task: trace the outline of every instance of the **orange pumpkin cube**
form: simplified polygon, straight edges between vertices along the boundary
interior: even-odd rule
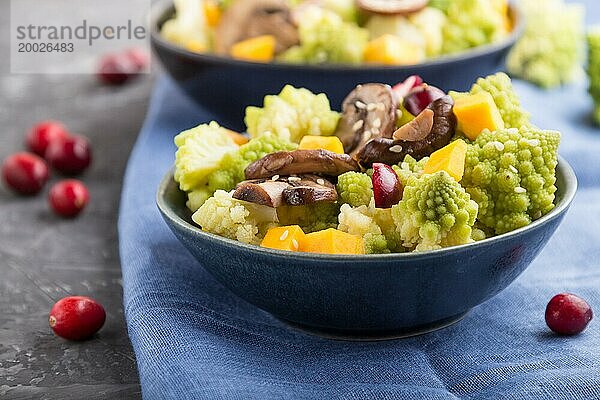
[[[250,61],[261,62],[269,62],[273,60],[275,54],[276,40],[274,36],[270,35],[264,35],[238,42],[232,46],[230,53],[233,58]]]
[[[349,234],[336,229],[332,228],[308,234],[306,234],[300,244],[300,251],[305,252],[327,254],[365,254],[364,242],[362,238],[358,236]]]
[[[468,145],[462,140],[457,140],[455,141],[431,154],[431,155],[424,167],[424,174],[433,174],[440,171],[445,171],[458,182],[463,178],[464,172],[465,162]]]
[[[455,101],[453,108],[454,113],[457,119],[458,129],[464,133],[470,140],[475,140],[484,129],[488,129],[491,131],[496,131],[505,127],[502,117],[491,95],[486,92],[482,92],[474,94],[458,97]]]
[[[302,229],[298,225],[291,226],[275,227],[268,230],[260,245],[262,247],[281,250],[294,251],[299,251],[300,243],[304,240],[305,235]]]
[[[307,135],[302,138],[299,145],[298,149],[310,150],[316,150],[321,149],[330,151],[334,153],[344,154],[343,144],[337,136],[315,136]]]
[[[389,34],[384,34],[368,43],[364,51],[364,58],[365,62],[370,63],[386,65],[407,65],[416,64],[422,61],[425,57],[424,50],[413,43],[407,41],[395,35]]]

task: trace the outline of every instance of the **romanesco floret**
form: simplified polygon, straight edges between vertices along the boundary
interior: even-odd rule
[[[454,53],[485,44],[494,42],[507,35],[504,16],[499,9],[495,6],[493,1],[487,0],[455,0],[450,2],[446,11],[448,18],[443,30],[444,39],[443,46],[443,53]]]
[[[581,4],[565,4],[563,0],[521,0],[519,4],[526,21],[526,27],[523,35],[510,52],[507,61],[508,70],[511,74],[532,82],[542,87],[549,88],[573,81],[576,77],[581,76],[581,64],[583,53],[583,45],[584,9]]]
[[[504,73],[500,72],[483,78],[479,78],[469,91],[472,95],[484,91],[490,93],[493,98],[496,105],[500,112],[506,128],[520,128],[524,125],[529,125],[530,118],[530,114],[521,107],[519,96],[514,89],[510,77]]]
[[[479,205],[479,213],[478,222],[498,234],[502,234],[527,225],[552,210],[556,191],[555,176],[560,138],[560,132],[543,130],[533,127],[522,127],[520,130],[513,128],[491,132],[485,129],[474,142],[468,146],[464,176],[461,182],[471,196]]]
[[[244,170],[251,163],[273,152],[296,149],[297,145],[274,135],[267,134],[256,138],[252,139],[247,143],[225,154],[221,159],[216,170],[211,173],[205,178],[200,186],[196,186],[188,195],[188,201],[187,206],[193,211],[197,210],[215,191],[220,189],[227,191],[234,189],[237,184],[245,179]]]
[[[363,205],[368,206],[373,196],[373,191],[372,180],[370,176],[364,173],[350,171],[339,176],[336,188],[338,193],[338,202],[348,204],[353,207],[357,207]]]
[[[235,151],[238,147],[229,136],[225,133],[225,129],[220,127],[217,122],[213,121],[209,124],[203,124],[183,132],[179,134],[175,137],[174,141],[178,148],[176,154],[174,178],[179,183],[181,190],[188,191],[202,184],[208,175],[209,175],[218,168],[221,161],[225,154],[231,151]]]
[[[363,55],[369,36],[368,32],[354,23],[344,21],[340,16],[333,12],[320,7],[310,7],[310,9],[304,12],[301,19],[299,29],[300,45],[292,47],[280,56],[283,61],[295,63],[312,63],[357,64],[363,61]]]
[[[365,250],[367,254],[381,254],[393,252],[403,252],[404,248],[401,246],[401,242],[392,218],[390,209],[379,209],[375,208],[373,203],[368,207],[364,205],[357,207],[352,207],[348,204],[343,204],[340,209],[338,229],[345,232],[363,237],[365,245]]]
[[[203,8],[199,6],[197,0],[174,0],[176,12],[176,16],[164,23],[161,29],[161,34],[166,40],[184,47],[196,50],[200,49],[205,50],[209,50],[210,39]]]
[[[281,206],[277,208],[278,217],[281,225],[299,225],[305,233],[310,233],[337,227],[339,208],[338,203],[316,203],[311,205],[299,206]]]
[[[196,223],[205,231],[245,243],[258,244],[269,228],[277,224],[277,215],[275,209],[268,207],[240,201],[232,198],[232,193],[221,190],[217,190],[192,216],[192,220]]]
[[[357,23],[358,11],[354,0],[325,0],[321,2],[322,7],[329,10],[334,12],[341,17],[344,21]]]
[[[594,121],[598,124],[600,124],[600,27],[595,28],[590,30],[587,36],[588,50],[588,67],[587,69],[590,81],[589,93],[590,93],[594,102],[594,111],[593,115]]]
[[[419,178],[411,176],[404,190],[403,199],[396,205],[392,207],[392,216],[405,247],[413,248],[417,251],[432,250],[472,242],[473,227],[478,213],[478,205],[470,197],[463,187],[457,182],[445,171],[441,171],[434,174],[425,174]]]
[[[425,157],[419,160],[417,160],[408,154],[403,161],[397,165],[393,165],[392,167],[398,176],[400,181],[403,185],[407,184],[409,178],[414,176],[419,177],[422,175],[425,165],[429,159],[429,157]]]
[[[304,135],[317,135],[327,136],[333,134],[337,126],[340,115],[336,111],[332,111],[327,96],[322,93],[316,95],[304,88],[297,89],[290,85],[286,85],[279,95],[269,95],[265,96],[263,108],[251,106],[246,108],[245,122],[249,133],[251,137],[257,137],[269,132],[286,140],[298,143]]]

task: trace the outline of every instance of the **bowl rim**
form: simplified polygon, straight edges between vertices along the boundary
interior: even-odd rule
[[[363,71],[375,73],[385,71],[393,71],[410,73],[416,68],[424,68],[444,65],[461,60],[469,60],[494,53],[512,46],[523,34],[525,27],[525,19],[520,9],[514,2],[510,2],[509,6],[513,21],[516,21],[510,34],[498,42],[482,45],[456,53],[436,57],[417,64],[396,66],[360,64],[356,65],[348,64],[334,64],[330,63],[320,64],[302,64],[275,62],[264,63],[241,60],[209,53],[198,53],[190,51],[163,38],[159,29],[159,23],[164,17],[166,13],[171,11],[174,7],[173,0],[159,0],[152,5],[147,18],[150,28],[151,42],[181,56],[192,59],[198,62],[203,62],[234,66],[260,66],[267,69],[281,69],[289,71],[298,70],[316,72],[352,72]]]
[[[559,155],[557,169],[563,175],[565,184],[563,196],[552,211],[524,227],[499,235],[487,238],[480,241],[434,250],[420,252],[356,255],[308,253],[279,250],[261,247],[257,245],[248,244],[203,231],[197,226],[193,225],[182,218],[167,204],[164,195],[168,186],[174,182],[172,169],[163,177],[156,193],[156,203],[163,216],[182,229],[203,240],[215,241],[222,245],[248,251],[262,255],[277,258],[286,258],[293,257],[307,260],[322,261],[389,261],[393,260],[402,261],[409,261],[438,256],[467,249],[475,248],[494,243],[506,241],[527,231],[543,225],[561,216],[570,207],[577,192],[578,184],[576,175],[572,167],[563,157]]]

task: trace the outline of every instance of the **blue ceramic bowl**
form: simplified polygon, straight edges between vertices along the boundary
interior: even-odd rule
[[[427,83],[437,86],[444,90],[466,90],[478,78],[504,69],[504,62],[507,54],[522,33],[524,22],[515,8],[511,9],[514,28],[510,36],[501,42],[476,48],[467,52],[435,59],[418,65],[392,67],[363,65],[359,66],[337,65],[294,65],[278,63],[265,64],[242,61],[210,54],[199,54],[188,51],[163,39],[159,33],[161,25],[175,13],[170,0],[154,5],[151,21],[151,40],[153,48],[167,71],[184,90],[225,126],[242,131],[244,110],[247,105],[261,105],[265,95],[278,93],[287,84],[327,93],[333,108],[339,108],[347,94],[359,83],[372,82],[395,84],[414,74],[420,75]]]
[[[446,326],[458,320],[472,308],[489,299],[504,289],[524,271],[544,247],[563,219],[576,193],[577,179],[572,169],[564,159],[560,159],[557,171],[557,188],[556,207],[552,212],[524,228],[475,243],[430,252],[399,254],[357,256],[297,253],[266,249],[241,243],[204,232],[192,223],[189,210],[185,206],[185,195],[174,181],[171,172],[167,173],[158,190],[157,197],[158,206],[166,222],[177,237],[206,270],[238,296],[281,319],[316,333],[353,338],[397,337],[421,333]]]

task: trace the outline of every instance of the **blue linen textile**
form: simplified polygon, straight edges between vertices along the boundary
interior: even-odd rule
[[[175,149],[171,139],[175,133],[209,119],[208,114],[188,101],[167,77],[158,81],[146,122],[130,160],[124,187],[119,224],[126,314],[130,337],[136,353],[144,398],[149,399],[572,399],[600,399],[600,322],[593,320],[587,331],[575,338],[562,338],[550,334],[544,323],[544,308],[551,296],[562,291],[578,292],[600,311],[600,129],[590,127],[587,114],[591,108],[583,83],[546,93],[520,81],[516,85],[524,104],[532,113],[536,124],[564,132],[561,152],[574,166],[580,181],[580,191],[565,221],[542,254],[516,282],[498,296],[475,309],[461,322],[441,331],[410,339],[369,343],[338,342],[306,335],[290,328],[235,296],[217,282],[192,258],[164,224],[155,205],[155,191],[162,176],[171,166]]]

